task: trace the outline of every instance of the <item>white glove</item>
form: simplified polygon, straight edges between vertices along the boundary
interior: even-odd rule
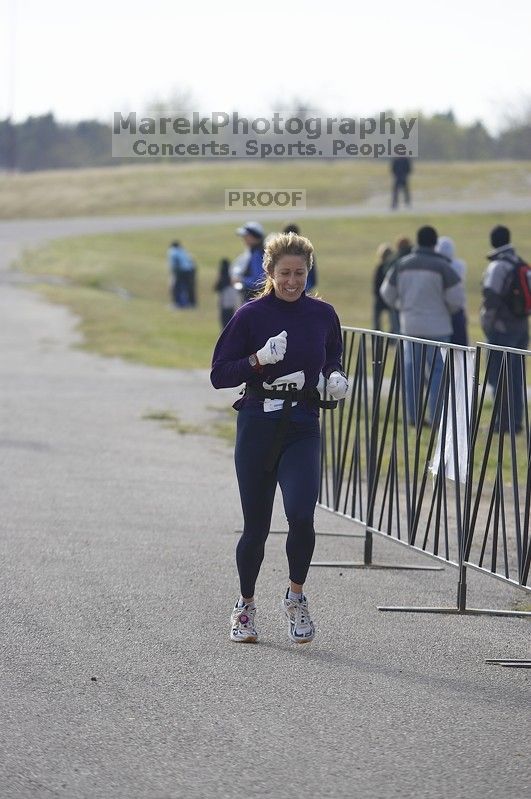
[[[283,331],[276,336],[269,338],[263,348],[257,351],[256,355],[260,365],[273,364],[283,360],[287,347],[287,331]]]
[[[326,387],[329,394],[336,400],[340,400],[344,398],[348,391],[348,382],[345,376],[337,371],[333,371],[328,378],[327,387]]]

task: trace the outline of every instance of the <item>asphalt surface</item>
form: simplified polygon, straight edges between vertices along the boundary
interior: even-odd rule
[[[214,392],[205,373],[159,370],[102,358],[77,350],[76,318],[17,284],[6,269],[21,248],[57,235],[124,228],[123,221],[65,221],[0,223],[0,537],[2,572],[0,580],[0,798],[114,799],[350,797],[373,799],[447,797],[522,799],[530,795],[528,671],[486,665],[485,658],[529,656],[529,624],[521,619],[380,613],[377,605],[453,605],[456,591],[457,571],[384,571],[312,569],[306,586],[319,634],[310,646],[291,646],[277,605],[287,583],[283,536],[271,536],[257,594],[260,643],[252,647],[229,643],[228,619],[237,591],[234,550],[241,519],[230,447],[209,435],[179,434],[143,417],[147,412],[173,410],[184,423],[206,428],[237,392]],[[471,573],[469,602],[478,607],[510,607],[523,594],[495,579]],[[362,541],[320,536],[315,559],[361,558]],[[376,560],[431,565],[429,559],[377,538]],[[355,531],[350,523],[318,509],[317,528],[320,532]],[[274,528],[284,527],[281,505],[275,509]]]

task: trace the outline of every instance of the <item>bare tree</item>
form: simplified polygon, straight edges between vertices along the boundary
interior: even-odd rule
[[[183,87],[174,87],[166,99],[158,96],[148,102],[143,112],[145,116],[152,117],[189,117],[193,110],[197,110],[197,104],[192,92],[189,88]]]

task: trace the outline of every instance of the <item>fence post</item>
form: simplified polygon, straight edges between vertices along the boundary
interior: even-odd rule
[[[371,530],[373,526],[376,489],[375,481],[379,436],[379,412],[382,374],[382,365],[383,339],[379,336],[371,336],[371,345],[373,381],[371,419],[371,435],[369,451],[366,522],[364,554],[364,563],[367,567],[372,564],[373,536]]]
[[[467,568],[465,562],[467,553],[469,548],[471,512],[472,505],[475,446],[477,431],[476,424],[479,425],[478,402],[480,384],[481,348],[476,345],[474,359],[474,372],[472,382],[472,392],[468,433],[467,473],[466,473],[462,539],[460,543],[459,554],[459,577],[457,595],[457,611],[463,614],[466,610],[467,590]]]
[[[459,569],[459,577],[457,597],[457,608],[458,612],[463,613],[466,611],[467,585],[466,578],[466,565],[463,563],[461,563]]]

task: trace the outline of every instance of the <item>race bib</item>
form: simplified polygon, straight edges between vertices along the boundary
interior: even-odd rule
[[[279,377],[272,383],[263,382],[263,388],[269,390],[278,391],[280,396],[284,390],[295,389],[299,390],[303,388],[305,381],[305,375],[303,371],[299,371]],[[283,406],[283,399],[264,399],[263,403],[264,407],[264,413],[281,410]],[[296,406],[298,402],[292,402],[292,407]]]

